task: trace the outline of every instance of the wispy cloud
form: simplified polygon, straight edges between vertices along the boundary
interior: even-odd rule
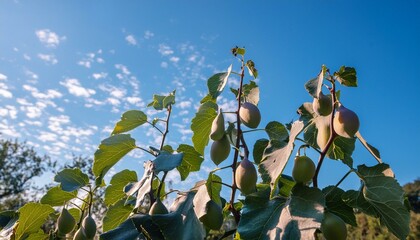
[[[127,44],[133,45],[137,45],[137,41],[135,37],[133,36],[135,35],[130,35],[132,34],[128,35],[125,37],[125,40],[129,43]]]
[[[58,63],[58,61],[54,54],[41,54],[41,53],[37,55],[39,59],[40,59],[47,63],[53,64],[53,65]]]
[[[7,76],[1,73],[0,74],[0,81],[4,81],[7,80]]]
[[[57,47],[60,43],[60,41],[64,40],[67,38],[64,36],[60,37],[59,35],[49,29],[42,29],[35,31],[35,33],[41,43],[48,47],[53,47],[53,48]]]
[[[67,79],[65,80],[60,82],[61,85],[67,88],[69,93],[75,96],[80,97],[85,97],[87,98],[95,94],[97,92],[93,89],[91,89],[83,87],[77,79],[71,78],[73,79]]]
[[[159,48],[158,50],[161,55],[164,56],[172,55],[174,52],[171,48],[171,47],[165,44],[161,44],[160,43]]]
[[[32,96],[38,99],[48,99],[61,98],[63,94],[58,91],[53,89],[48,89],[45,93],[39,92],[40,91],[36,88],[32,86],[25,84],[21,87],[23,87],[23,89],[30,92]]]
[[[150,38],[154,37],[154,33],[149,30],[148,30],[146,31],[145,31],[144,35],[144,39],[152,39]]]
[[[95,80],[96,79],[106,78],[108,74],[104,72],[99,72],[101,73],[93,73],[92,76]]]

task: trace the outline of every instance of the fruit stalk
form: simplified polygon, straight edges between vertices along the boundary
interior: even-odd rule
[[[334,78],[331,82],[332,86],[330,90],[332,96],[331,101],[332,99],[332,109],[333,109],[330,116],[330,136],[325,147],[321,152],[318,163],[316,168],[314,177],[313,178],[313,185],[316,189],[318,186],[318,180],[317,182],[319,172],[322,165],[324,159],[337,134],[334,130],[333,121],[335,113],[336,92],[335,86],[335,82]]]

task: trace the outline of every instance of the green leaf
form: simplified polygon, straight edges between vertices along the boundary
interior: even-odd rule
[[[334,73],[334,75],[340,83],[341,84],[345,86],[352,87],[357,87],[357,79],[356,72],[355,68],[342,66],[343,67],[340,67],[339,71]]]
[[[319,95],[322,90],[322,86],[325,73],[324,69],[324,65],[323,65],[319,74],[316,78],[312,79],[305,83],[305,88],[308,92],[313,98],[318,98]]]
[[[382,162],[379,151],[374,147],[367,142],[362,136],[359,131],[356,134],[356,136],[362,144],[372,155],[373,156],[378,160],[378,162],[382,163]]]
[[[204,160],[204,159],[192,146],[185,144],[180,144],[177,150],[177,152],[185,154],[184,155],[184,156],[181,163],[177,168],[180,174],[182,182],[183,181],[188,177],[188,176],[190,172],[200,171],[201,165]]]
[[[162,171],[169,171],[177,167],[181,164],[183,157],[183,153],[172,154],[166,153],[161,153],[153,162],[154,166],[154,170],[155,174],[157,174]]]
[[[53,206],[61,206],[66,202],[76,197],[77,197],[77,191],[70,192],[62,190],[63,189],[59,186],[55,186],[55,187],[50,188],[45,195],[41,198],[40,202],[43,204],[47,204]]]
[[[133,209],[133,207],[129,205],[125,205],[125,200],[121,200],[110,206],[109,207],[103,220],[103,231],[107,232],[115,228],[125,221],[130,215]]]
[[[323,193],[317,188],[312,188],[298,184],[293,188],[291,197],[286,205],[282,210],[278,226],[283,230],[280,234],[280,239],[314,239],[314,234],[316,230],[320,228],[324,214],[325,200]]]
[[[154,94],[153,97],[153,101],[146,106],[148,107],[153,106],[155,110],[162,110],[163,108],[163,101],[165,97],[166,96],[158,95]]]
[[[119,160],[132,150],[136,148],[135,141],[129,134],[118,134],[110,137],[102,141],[94,155],[93,172],[97,178],[96,182],[102,182],[102,180],[111,167],[115,165]]]
[[[321,191],[325,194],[326,200],[326,206],[328,210],[338,216],[346,222],[346,223],[356,227],[357,225],[356,219],[354,213],[353,208],[349,206],[342,200],[342,196],[345,192],[341,189],[334,186],[329,186],[325,188]]]
[[[124,189],[125,186],[130,183],[137,182],[138,180],[136,172],[125,169],[125,170],[115,174],[112,178],[110,182],[110,185],[105,189],[104,203],[108,206],[115,203],[126,196]]]
[[[353,190],[349,190],[342,194],[342,200],[350,207],[358,209],[364,213],[374,217],[378,217],[378,213],[377,212],[374,208],[364,197],[362,192],[360,191]]]
[[[240,235],[241,239],[265,240],[274,239],[279,236],[282,231],[283,230],[278,227],[280,215],[285,203],[285,199],[279,198],[275,198],[269,201],[253,201],[247,197],[244,205],[242,211],[241,219],[238,226],[238,231]]]
[[[28,203],[19,209],[19,223],[15,233],[16,239],[20,240],[25,238],[32,233],[36,233],[39,232],[40,228],[45,222],[49,215],[53,213],[54,209],[50,206],[45,204],[35,203]]]
[[[195,214],[197,217],[199,219],[206,214],[207,214],[207,210],[206,205],[211,199],[207,189],[207,186],[205,185],[201,185],[198,189],[198,190],[194,197],[193,202],[194,210]]]
[[[220,197],[220,193],[222,188],[222,183],[221,185],[222,180],[219,176],[211,172],[210,173],[206,182],[207,191],[211,199],[212,200],[216,202],[219,206],[222,206],[222,202]]]
[[[163,104],[163,108],[167,108],[170,104],[171,105],[175,104],[175,89],[174,91],[164,98],[162,104]]]
[[[246,66],[248,69],[250,76],[253,76],[254,78],[254,79],[258,77],[258,71],[255,67],[255,65],[253,61],[252,60],[248,60],[246,63]]]
[[[289,197],[293,188],[296,184],[296,183],[292,177],[287,175],[282,174],[278,182],[279,194],[284,197]]]
[[[120,121],[116,124],[112,133],[112,135],[121,133],[129,131],[147,122],[147,115],[141,111],[137,110],[129,110],[123,114]]]
[[[273,139],[281,141],[285,141],[288,139],[289,135],[287,130],[285,126],[282,124],[276,121],[271,121],[266,125],[265,130],[267,133],[270,139]]]
[[[264,151],[268,145],[269,144],[269,140],[267,139],[260,139],[256,141],[253,148],[253,155],[254,161],[256,164],[260,164],[261,160],[262,160]]]
[[[100,235],[100,239],[103,240],[122,240],[122,239],[126,240],[130,240],[145,239],[143,235],[139,232],[134,224],[133,219],[129,218],[118,226],[118,227],[110,231],[104,233]]]
[[[387,176],[390,169],[387,164],[379,164],[372,167],[368,167],[364,165],[358,166],[358,172],[361,176],[361,178],[364,183],[363,195],[367,202],[369,202],[375,209],[379,215],[381,222],[385,224],[394,235],[401,239],[406,239],[410,231],[409,224],[410,226],[410,214],[404,204],[404,192],[402,188],[394,178]]]
[[[213,97],[211,98],[215,99],[220,95],[224,88],[227,82],[227,81],[232,69],[232,65],[230,65],[227,72],[219,73],[213,75],[213,76],[208,79],[207,83],[209,94]]]
[[[276,193],[278,180],[284,169],[289,159],[294,147],[294,143],[295,139],[303,129],[304,125],[302,121],[295,121],[292,126],[289,136],[289,141],[287,145],[270,153],[265,156],[263,161],[259,165],[259,170],[262,174],[267,175],[270,180],[270,185],[272,190],[271,193],[272,198]]]
[[[204,239],[205,233],[201,223],[198,219],[194,211],[193,206],[193,202],[195,194],[194,192],[189,192],[185,194],[179,194],[175,200],[170,208],[170,212],[176,212],[184,216],[183,221],[183,228],[182,235],[177,239]]]
[[[329,149],[327,155],[330,159],[338,159],[342,160],[345,164],[352,168],[353,166],[352,154],[355,148],[355,142],[356,138],[354,138],[350,139],[339,136],[334,139],[334,140]]]
[[[30,234],[27,238],[24,239],[27,240],[44,240],[48,239],[49,235],[49,234],[44,233],[41,229],[39,232]]]
[[[4,228],[10,221],[16,218],[16,221],[19,216],[17,212],[11,210],[7,210],[7,211],[0,212],[0,230]],[[0,236],[2,236],[1,234]]]
[[[67,192],[72,192],[77,190],[82,187],[87,185],[89,183],[89,179],[87,175],[83,173],[80,169],[76,168],[72,169],[65,169],[59,172],[55,175],[54,180],[55,181],[60,183],[61,189]]]
[[[192,120],[191,127],[191,129],[193,132],[192,140],[195,150],[202,155],[204,155],[204,150],[207,145],[209,141],[209,135],[211,130],[211,126],[213,121],[217,115],[217,113],[215,109],[211,107],[204,107],[198,111],[195,116]],[[204,105],[203,103],[202,106]]]
[[[299,120],[303,121],[305,124],[305,126],[309,124],[311,121],[316,115],[316,114],[313,109],[312,104],[313,103],[307,102],[303,104],[298,108],[297,113],[300,115]]]

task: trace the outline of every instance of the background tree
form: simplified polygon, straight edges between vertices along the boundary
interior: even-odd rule
[[[33,147],[28,145],[26,142],[19,142],[16,140],[6,140],[0,139],[0,210],[9,209],[17,209],[32,198],[36,191],[29,194],[21,194],[30,189],[36,190],[40,187],[31,185],[31,180],[35,177],[40,176],[45,172],[56,167],[56,162],[51,161],[50,157],[46,155],[41,155],[35,151]]]

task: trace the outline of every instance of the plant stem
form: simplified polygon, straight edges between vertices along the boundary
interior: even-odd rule
[[[252,130],[247,130],[241,132],[243,133],[248,133],[258,131],[265,131],[265,129],[250,129]]]
[[[324,196],[326,196],[331,193],[333,189],[337,188],[349,175],[351,173],[355,170],[351,169],[338,181],[338,183]]]
[[[171,114],[172,109],[172,105],[169,105],[167,109],[168,112],[167,117],[165,123],[166,123],[165,130],[162,135],[162,138],[160,148],[161,152],[163,149],[166,137],[169,131],[169,122]],[[157,193],[157,197],[160,197],[161,190],[163,186],[163,184],[167,175],[168,171],[164,171],[164,174],[159,185]]]
[[[229,168],[233,167],[230,165],[222,167],[219,168],[216,168],[209,172],[213,173],[217,171]]]
[[[230,188],[232,188],[232,186],[222,182],[218,181],[211,181],[214,183],[218,183]]]
[[[237,187],[235,178],[236,168],[238,160],[239,154],[239,148],[242,137],[241,126],[239,113],[241,106],[242,87],[243,83],[244,75],[244,63],[243,56],[241,61],[242,65],[241,66],[240,81],[238,93],[238,107],[236,112],[237,124],[237,138],[236,140],[234,157],[232,165],[232,174],[233,172],[232,184],[231,188],[232,188],[230,201],[229,205],[229,209],[233,215],[237,224],[239,223],[240,219],[240,212],[235,209],[234,206],[235,195]]]
[[[330,123],[330,133],[331,133],[328,141],[324,149],[321,151],[315,173],[313,179],[313,184],[315,188],[318,188],[318,176],[324,159],[337,134],[334,129],[333,125],[333,121],[335,113],[336,91],[335,93],[335,81],[331,81],[332,85],[330,91],[332,95],[332,108],[333,110],[331,114]]]
[[[153,124],[151,122],[147,121],[147,123],[148,123],[154,128],[160,132],[162,135],[163,133],[163,131]]]
[[[135,147],[146,152],[154,156],[155,156],[155,154],[149,150],[146,149],[138,146]]]

